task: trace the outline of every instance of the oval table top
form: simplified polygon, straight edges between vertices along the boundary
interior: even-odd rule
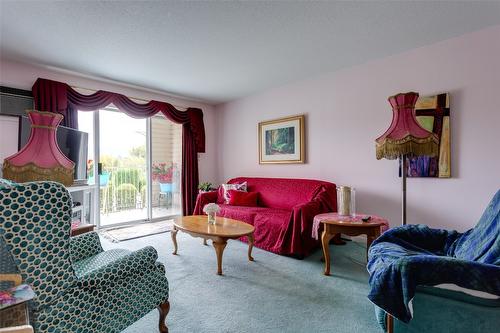
[[[193,215],[191,216],[185,216],[176,218],[174,222],[175,229],[196,233],[201,235],[225,237],[239,237],[248,235],[254,232],[255,228],[251,225],[238,220],[221,217],[216,217],[216,223],[213,225],[208,223],[208,217],[205,215]]]
[[[375,215],[361,214],[357,214],[353,216],[344,216],[334,212],[332,213],[327,213],[316,215],[314,219],[316,223],[317,222],[339,225],[351,226],[354,227],[377,226],[388,224],[387,220],[381,217]],[[361,219],[369,217],[371,218],[367,221],[364,221]]]

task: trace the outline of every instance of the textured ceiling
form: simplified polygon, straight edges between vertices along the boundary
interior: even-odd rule
[[[500,23],[500,2],[281,2],[179,2],[163,2],[77,1],[51,2],[6,1],[0,0],[0,45],[2,58],[53,66],[63,69],[195,98],[212,103],[224,102],[258,92],[284,83],[351,66],[435,42]]]

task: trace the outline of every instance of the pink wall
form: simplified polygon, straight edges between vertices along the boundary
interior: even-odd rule
[[[341,184],[356,186],[358,211],[381,215],[389,218],[392,225],[400,224],[400,180],[397,176],[397,161],[375,160],[374,139],[388,127],[392,116],[387,97],[399,92],[416,91],[424,95],[446,92],[451,93],[452,179],[408,179],[408,222],[413,223],[424,223],[434,227],[458,229],[462,231],[474,226],[487,203],[500,186],[500,115],[497,98],[500,90],[500,25],[491,28],[337,72],[287,85],[216,107],[218,136],[218,177],[219,183],[233,176],[253,176],[318,178]],[[296,114],[306,114],[307,163],[302,165],[258,165],[257,122]]]
[[[108,80],[101,80],[69,72],[66,72],[47,67],[15,62],[3,59],[0,59],[0,85],[12,87],[21,89],[30,90],[33,84],[38,77],[46,78],[68,83],[68,85],[98,90],[106,90],[123,94],[129,96],[148,100],[152,99],[169,102],[179,107],[198,107],[202,109],[204,113],[204,119],[206,131],[206,153],[199,155],[199,159],[200,179],[214,182],[217,178],[216,167],[216,144],[214,107],[210,105],[157,92],[143,89],[134,86],[121,84]]]

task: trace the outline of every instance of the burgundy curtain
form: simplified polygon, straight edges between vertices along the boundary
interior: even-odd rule
[[[69,127],[77,128],[77,110],[86,111],[94,111],[112,104],[128,115],[135,118],[148,118],[159,112],[163,113],[169,120],[183,125],[182,154],[182,170],[181,174],[183,199],[183,212],[186,216],[193,212],[195,200],[198,192],[197,188],[199,181],[197,152],[205,152],[205,134],[202,110],[197,108],[188,108],[186,112],[178,110],[171,104],[152,100],[145,104],[136,103],[124,95],[100,90],[90,95],[80,94],[65,83],[39,78],[32,87],[33,95],[36,109],[40,111],[46,111],[58,113],[64,116],[62,124]]]

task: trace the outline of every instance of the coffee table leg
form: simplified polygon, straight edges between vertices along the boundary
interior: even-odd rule
[[[248,260],[250,261],[254,261],[254,259],[251,254],[252,252],[253,247],[254,243],[254,237],[253,233],[247,236],[248,240],[248,246],[249,244],[248,251]]]
[[[225,248],[227,244],[227,240],[222,238],[216,238],[218,239],[212,241],[212,243],[215,249],[217,258],[217,273],[218,275],[222,275],[222,260],[224,248]]]
[[[329,242],[334,235],[329,233],[329,226],[325,224],[325,227],[322,233],[322,238],[321,236],[322,243],[323,255],[325,264],[324,275],[330,275],[330,259],[329,246]]]
[[[171,232],[172,242],[173,240],[174,249],[173,254],[176,255],[178,247],[176,237],[178,230],[174,227]]]

